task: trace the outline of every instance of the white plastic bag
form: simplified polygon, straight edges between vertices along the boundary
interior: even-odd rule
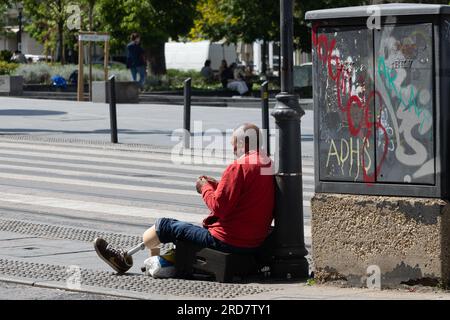
[[[145,275],[150,276],[154,278],[173,278],[176,274],[176,270],[174,264],[168,261],[160,256],[153,256],[144,261],[145,271]]]

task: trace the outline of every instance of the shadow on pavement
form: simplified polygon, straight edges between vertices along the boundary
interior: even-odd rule
[[[39,116],[60,115],[64,115],[68,113],[66,112],[57,111],[45,110],[37,110],[17,109],[3,109],[5,110],[0,110],[0,116]]]

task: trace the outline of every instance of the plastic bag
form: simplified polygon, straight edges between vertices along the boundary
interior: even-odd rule
[[[53,86],[57,87],[58,88],[63,88],[63,89],[67,88],[67,84],[66,80],[62,77],[58,75],[56,75],[51,78]]]
[[[162,256],[154,256],[147,259],[144,263],[145,271],[145,275],[150,276],[154,278],[171,278],[175,277],[176,273],[175,264],[175,254],[174,250],[170,250],[168,253]]]

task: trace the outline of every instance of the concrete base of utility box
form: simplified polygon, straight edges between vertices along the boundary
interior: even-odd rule
[[[139,85],[137,82],[129,81],[115,81],[116,97],[116,103],[139,103]],[[109,98],[110,94],[109,87],[109,82],[105,81],[94,81],[92,84],[92,101],[96,103],[108,103],[110,102]]]
[[[375,196],[329,194],[319,193],[314,196],[311,202],[312,212],[312,254],[316,273],[326,273],[346,279],[349,285],[365,287],[369,276],[371,281],[373,266],[377,266],[381,274],[381,287],[391,287],[407,282],[419,283],[423,282],[448,285],[450,278],[450,202],[437,199]]]
[[[0,95],[13,96],[19,96],[23,94],[23,85],[24,81],[22,76],[0,76]]]

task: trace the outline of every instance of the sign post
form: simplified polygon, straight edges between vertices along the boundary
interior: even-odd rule
[[[80,32],[78,40],[79,48],[78,76],[78,80],[77,101],[84,101],[84,72],[83,68],[84,60],[84,47],[83,42],[104,42],[105,46],[104,53],[104,67],[105,81],[109,80],[108,79],[108,73],[109,51],[109,46],[110,36],[108,33],[90,32]],[[89,79],[91,84],[91,79]]]

